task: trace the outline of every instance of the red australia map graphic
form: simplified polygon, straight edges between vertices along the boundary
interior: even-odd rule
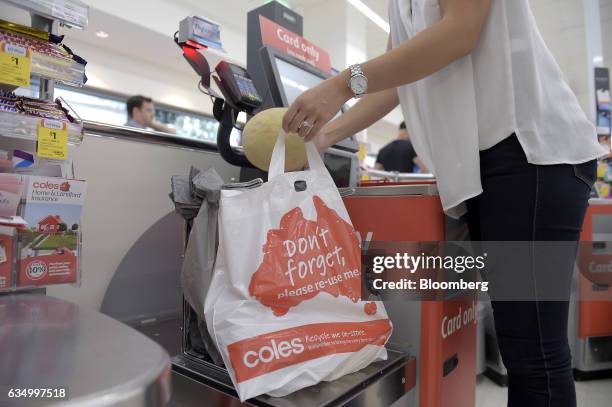
[[[322,292],[326,292],[335,297],[344,296],[355,302],[360,301],[360,246],[352,226],[341,218],[334,210],[330,208],[317,196],[312,196],[317,215],[316,221],[306,220],[300,207],[292,209],[283,216],[278,229],[271,229],[267,234],[267,239],[263,247],[264,256],[261,264],[252,276],[249,287],[250,295],[269,308],[278,316],[286,314],[290,308],[298,305],[303,301],[310,300]],[[374,310],[370,304],[368,315]]]

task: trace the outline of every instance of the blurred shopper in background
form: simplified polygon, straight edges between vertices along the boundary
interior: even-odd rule
[[[418,158],[410,140],[409,134],[406,128],[405,122],[402,122],[399,127],[396,139],[391,142],[382,148],[378,153],[375,168],[379,170],[390,171],[395,171],[403,173],[410,173],[415,172],[415,167],[422,173],[427,171],[423,164]]]
[[[527,241],[564,241],[577,245],[592,187],[596,177],[596,159],[609,153],[599,145],[595,128],[581,108],[541,35],[528,0],[389,0],[390,35],[387,52],[362,64],[356,64],[300,95],[289,108],[283,120],[284,130],[299,134],[322,150],[372,125],[400,104],[417,154],[436,178],[442,206],[448,215],[458,217],[466,214],[472,240],[481,241]],[[558,301],[492,301],[497,338],[503,361],[508,371],[508,406],[513,407],[576,407],[576,398],[568,337],[569,293]],[[575,260],[573,254],[561,264],[557,263],[555,279],[570,285]],[[342,105],[353,97],[361,100],[344,114],[332,120]],[[538,272],[531,265],[530,273]],[[516,278],[510,273],[505,278]]]
[[[176,130],[165,125],[155,121],[155,107],[152,99],[141,95],[136,95],[129,98],[126,103],[128,119],[126,126],[144,129],[149,128],[161,132],[173,134],[176,134]]]

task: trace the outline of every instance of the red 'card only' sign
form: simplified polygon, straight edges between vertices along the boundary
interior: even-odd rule
[[[331,74],[331,63],[329,54],[325,51],[296,34],[279,25],[263,16],[259,16],[262,39],[263,45],[269,45],[287,54],[310,64],[322,71]]]

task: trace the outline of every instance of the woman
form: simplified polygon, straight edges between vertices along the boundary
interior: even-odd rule
[[[303,93],[289,109],[283,120],[284,130],[295,132],[324,149],[374,123],[400,103],[417,154],[436,176],[444,212],[455,217],[466,213],[472,239],[487,241],[578,241],[591,188],[596,176],[596,159],[606,153],[597,141],[594,127],[585,116],[539,33],[527,0],[389,0],[391,32],[387,52],[380,57],[355,66]],[[576,404],[567,333],[568,301],[493,302],[495,322],[501,354],[509,376],[509,406],[570,407]],[[362,99],[347,113],[329,122],[344,103],[354,96]],[[562,267],[571,271],[574,258],[570,256]],[[569,280],[569,272],[560,272],[559,278]]]

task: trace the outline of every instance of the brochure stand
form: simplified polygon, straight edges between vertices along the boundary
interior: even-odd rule
[[[71,147],[80,144],[83,139],[82,121],[64,100],[53,100],[53,83],[58,82],[80,87],[86,82],[85,61],[61,44],[63,39],[57,35],[58,26],[62,25],[83,29],[88,22],[89,7],[79,0],[14,1],[0,1],[30,11],[32,19],[32,28],[0,21],[0,62],[4,73],[0,81],[0,178],[0,220],[19,214],[28,223],[17,228],[2,223],[0,227],[0,291],[24,291],[56,284],[80,284],[82,234],[80,226],[80,213],[85,195],[86,182],[74,180],[74,170],[71,159]],[[24,98],[12,92],[19,88],[30,88],[30,78],[35,78],[40,82],[39,99]]]

